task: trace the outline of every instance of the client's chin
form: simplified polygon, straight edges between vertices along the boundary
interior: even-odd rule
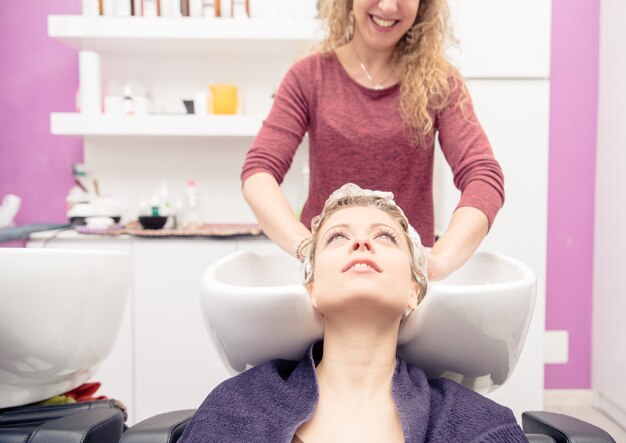
[[[341,295],[336,295],[332,297],[326,297],[318,298],[318,310],[324,317],[327,321],[333,318],[339,318],[343,322],[351,322],[366,321],[369,323],[378,320],[384,323],[392,323],[401,317],[406,308],[406,301],[391,296],[381,297],[380,292],[374,289],[349,292]]]

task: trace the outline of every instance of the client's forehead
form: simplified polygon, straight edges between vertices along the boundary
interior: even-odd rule
[[[395,229],[402,230],[401,226],[386,212],[384,210],[372,207],[355,206],[343,208],[330,215],[330,217],[324,222],[323,231],[334,225],[340,224],[344,224],[352,226],[369,226],[378,223],[382,223],[391,226]]]

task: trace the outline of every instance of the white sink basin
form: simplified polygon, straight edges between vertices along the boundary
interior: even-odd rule
[[[43,249],[0,248],[0,408],[18,406],[46,399],[73,389],[87,381],[110,352],[117,337],[130,287],[131,275],[131,255],[122,252]]]
[[[429,376],[443,376],[454,380],[473,390],[485,394],[494,390],[509,378],[519,359],[532,317],[536,295],[536,281],[534,273],[525,265],[504,255],[489,253],[477,253],[464,266],[444,280],[432,283],[424,301],[402,327],[400,331],[398,351],[402,357],[425,370]]]
[[[432,284],[423,302],[401,328],[398,352],[408,361],[422,368],[431,376],[445,376],[481,393],[491,392],[509,378],[519,358],[532,316],[536,292],[535,277],[528,267],[517,261],[499,254],[480,253],[473,256],[462,268],[445,280]],[[323,321],[311,304],[302,282],[300,264],[286,253],[276,252],[264,255],[242,250],[212,264],[204,274],[201,300],[204,320],[211,337],[229,371],[234,374],[265,361],[276,358],[300,359],[311,343],[323,336]]]

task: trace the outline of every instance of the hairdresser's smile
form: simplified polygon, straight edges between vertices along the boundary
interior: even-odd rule
[[[394,19],[384,18],[377,15],[369,14],[370,19],[375,29],[380,32],[391,32],[393,27],[400,23],[400,20]]]
[[[417,16],[417,12],[419,7],[419,0],[355,0],[353,4],[353,11],[357,26],[357,32],[354,36],[365,43],[371,48],[376,49],[391,48],[403,37],[413,24]]]

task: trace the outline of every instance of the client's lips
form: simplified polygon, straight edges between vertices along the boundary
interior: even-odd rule
[[[342,272],[345,272],[351,269],[353,266],[358,265],[363,265],[368,266],[377,272],[382,272],[382,271],[374,261],[367,259],[355,259],[348,263],[342,270]]]

